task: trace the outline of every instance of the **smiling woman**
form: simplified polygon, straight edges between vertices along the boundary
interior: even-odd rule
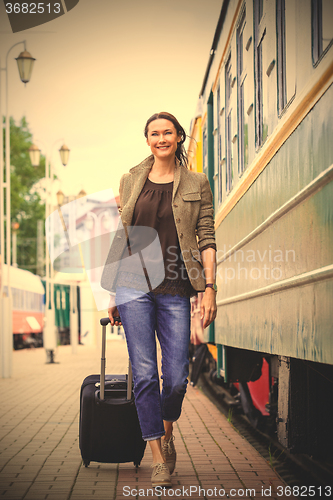
[[[102,277],[102,286],[116,295],[111,297],[108,313],[112,325],[121,323],[124,327],[134,378],[134,394],[143,439],[149,442],[153,457],[152,485],[170,487],[176,460],[173,431],[173,423],[180,417],[189,371],[190,297],[205,290],[201,308],[201,317],[205,328],[216,318],[215,270],[216,254],[212,199],[209,183],[205,174],[192,172],[187,169],[187,157],[183,145],[186,138],[186,132],[174,116],[166,112],[153,114],[147,121],[144,133],[152,154],[122,177],[120,185],[121,230],[112,244]],[[152,286],[159,265],[157,251],[147,257],[149,245],[144,235],[147,228],[154,230],[158,236],[163,274],[160,280]],[[155,330],[161,347],[163,379],[163,386],[161,394],[157,364]]]

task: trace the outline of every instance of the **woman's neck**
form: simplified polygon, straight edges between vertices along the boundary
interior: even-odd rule
[[[175,164],[175,160],[174,158],[170,160],[164,161],[159,160],[161,159],[155,158],[155,160],[151,170],[149,174],[149,179],[154,182],[160,182],[158,183],[168,182],[172,181],[174,177]]]

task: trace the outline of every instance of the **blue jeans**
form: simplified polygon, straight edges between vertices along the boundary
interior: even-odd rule
[[[130,359],[132,363],[135,401],[143,438],[147,441],[159,438],[165,434],[163,420],[173,422],[180,417],[182,403],[185,395],[189,370],[190,311],[190,299],[178,296],[149,293],[145,294],[134,289],[119,287],[116,293],[116,301],[118,309],[125,332]],[[161,346],[162,358],[162,374],[163,386],[161,394],[158,374],[155,331]]]

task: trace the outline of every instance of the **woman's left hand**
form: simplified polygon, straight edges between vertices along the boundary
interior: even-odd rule
[[[216,293],[212,288],[206,288],[201,303],[201,320],[203,320],[203,328],[207,328],[215,319],[217,314]]]

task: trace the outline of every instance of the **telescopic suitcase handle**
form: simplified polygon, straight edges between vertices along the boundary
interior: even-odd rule
[[[105,387],[105,382],[106,360],[106,326],[110,323],[110,319],[108,318],[101,318],[100,323],[102,326],[102,351],[101,364],[100,387],[100,399],[104,401]],[[127,400],[131,400],[132,396],[132,377],[133,379],[132,371],[132,367],[129,359],[128,369],[127,384]]]

